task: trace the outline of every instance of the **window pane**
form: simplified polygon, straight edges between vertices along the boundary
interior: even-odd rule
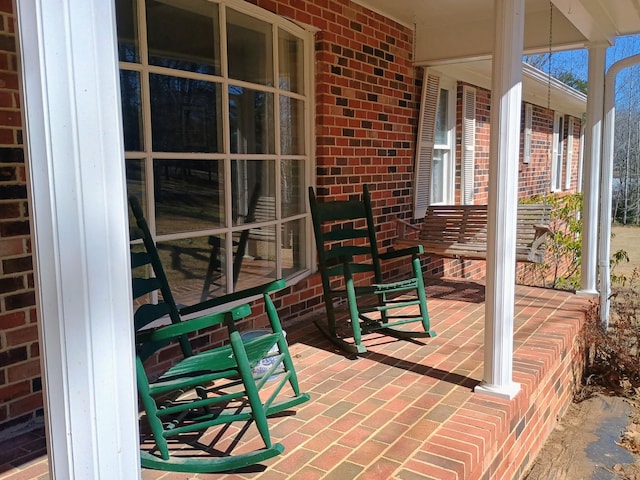
[[[149,53],[149,64],[207,74],[219,75],[221,70],[220,60],[218,6],[214,3],[204,0],[192,0],[187,3],[179,0],[146,1],[148,49]]]
[[[120,70],[121,99],[123,121],[124,139],[125,151],[143,151],[143,146],[142,125],[141,102],[141,90],[139,73],[134,71]]]
[[[275,152],[273,100],[273,94],[235,86],[229,86],[230,129],[231,153],[271,154]]]
[[[305,166],[303,161],[293,160],[283,160],[281,164],[281,196],[282,214],[283,218],[294,215],[304,213],[305,209]]]
[[[139,201],[145,215],[147,211],[147,194],[145,186],[145,180],[144,163],[140,160],[125,159],[125,166],[127,186],[127,194],[135,196]],[[130,215],[130,226],[135,225],[135,219]]]
[[[232,162],[232,201],[233,225],[239,225],[248,223],[269,221],[276,219],[275,208],[275,161],[249,160],[237,160]]]
[[[228,70],[229,78],[236,79],[258,84],[273,86],[273,77],[272,28],[270,24],[243,14],[231,9],[227,9],[227,40]]]
[[[448,140],[447,136],[448,132],[448,99],[449,91],[441,88],[439,98],[437,114],[436,118],[435,141],[436,144],[441,144],[448,145]]]
[[[239,257],[237,251],[234,257],[235,268],[238,272],[238,277],[236,283],[235,289],[240,290],[266,283],[269,279],[276,280],[276,274],[275,227],[272,225],[245,230],[239,234],[247,237],[246,251],[243,256]]]
[[[440,203],[444,201],[444,184],[445,180],[444,171],[444,163],[446,160],[446,154],[443,150],[434,150],[432,172],[432,178],[431,201],[433,203]]]
[[[226,282],[222,259],[224,259],[224,241],[221,242],[221,247],[218,251],[216,246],[212,246],[209,239],[218,237],[199,236],[195,237],[170,241],[158,242],[158,251],[176,302],[183,305],[191,305],[200,301],[202,297],[220,296],[226,293]],[[208,272],[210,262],[213,268]]]
[[[286,155],[301,155],[305,153],[304,148],[304,130],[305,132],[304,119],[303,102],[292,98],[280,95],[280,136],[281,154]]]
[[[176,233],[209,229],[224,226],[224,183],[222,162],[211,160],[178,160],[154,160],[154,182],[156,214],[156,229],[158,234]]]
[[[219,84],[204,81],[163,75],[150,74],[150,85],[152,133],[153,151],[176,152],[220,152],[222,148],[222,143],[219,138],[221,125],[220,119],[221,91]]]
[[[304,219],[297,220],[285,223],[282,228],[282,245],[281,250],[282,260],[283,276],[287,277],[303,270],[305,266],[306,252],[306,248],[305,223]]]
[[[303,43],[301,39],[290,34],[280,29],[278,35],[278,48],[279,58],[278,85],[281,89],[299,93],[303,92],[304,73],[303,64]]]
[[[120,61],[139,63],[138,25],[137,10],[137,0],[117,0],[115,5],[117,26],[118,42],[118,56]]]

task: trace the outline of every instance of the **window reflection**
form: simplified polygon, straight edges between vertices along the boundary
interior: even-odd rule
[[[232,183],[232,201],[233,223],[235,225],[268,221],[276,219],[275,204],[275,174],[274,161],[268,160],[236,160],[231,163]]]
[[[299,100],[280,95],[280,139],[281,153],[284,155],[301,155],[305,153],[304,148],[304,116],[303,103]]]
[[[447,138],[449,125],[448,118],[448,108],[449,102],[448,97],[449,91],[445,89],[441,89],[439,98],[437,114],[436,118],[435,141],[436,144],[448,144],[448,140]]]
[[[126,151],[141,151],[143,148],[143,142],[141,110],[141,93],[140,76],[138,72],[123,70],[120,71],[120,81],[122,94],[121,99],[123,122],[124,143]]]
[[[303,88],[304,74],[303,51],[303,43],[301,39],[292,35],[285,31],[279,29],[278,36],[278,48],[279,61],[278,84],[281,89],[302,94]]]
[[[218,6],[214,3],[204,0],[193,0],[188,2],[173,0],[146,0],[148,46],[149,52],[149,64],[170,68],[206,74],[220,75],[220,60]]]
[[[154,160],[154,178],[156,229],[159,234],[175,233],[210,229],[224,226],[224,186],[222,162],[211,160]]]
[[[283,218],[294,215],[304,213],[305,209],[305,167],[303,161],[295,160],[283,160],[281,163],[281,192],[282,214]]]
[[[137,0],[116,0],[115,6],[116,12],[117,29],[118,37],[118,56],[120,61],[131,62],[139,62],[138,22],[137,13]]]
[[[273,101],[273,94],[236,86],[229,86],[229,104],[231,152],[236,153],[265,154],[275,153]]]
[[[226,277],[224,241],[213,243],[211,239],[219,240],[219,237],[200,236],[170,241],[157,242],[158,251],[176,302],[184,305],[188,305],[196,303],[211,296],[218,296],[226,294]],[[206,282],[203,286],[203,278]]]
[[[220,131],[219,108],[221,102],[220,84],[210,82],[164,75],[151,74],[150,79],[150,86],[152,125],[152,142],[154,151],[175,152],[220,152],[223,146],[219,140]]]
[[[289,276],[308,268],[306,250],[306,191],[308,154],[305,118],[308,100],[304,95],[305,34],[301,29],[298,36],[274,16],[264,16],[256,6],[245,5],[242,13],[214,0],[116,0],[123,124],[128,192],[141,200],[179,302],[187,304],[274,279]],[[228,107],[221,103],[227,99],[222,88],[228,88]],[[221,118],[226,106],[230,110],[228,119]],[[224,38],[220,23],[224,17],[226,22]],[[220,63],[225,48],[227,65]]]
[[[282,240],[281,251],[283,275],[286,276],[295,274],[303,269],[306,261],[306,241],[304,223],[303,218],[285,223],[282,227]]]
[[[227,9],[227,49],[229,78],[235,79],[263,85],[273,86],[273,53],[272,28],[270,24],[231,9]]]

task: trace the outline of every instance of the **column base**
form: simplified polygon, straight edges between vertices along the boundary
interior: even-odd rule
[[[484,382],[474,388],[474,392],[491,396],[510,400],[514,398],[519,392],[521,388],[520,383],[512,382],[506,385],[492,385]]]

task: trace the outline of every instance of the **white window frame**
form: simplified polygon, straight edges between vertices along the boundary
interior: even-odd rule
[[[207,0],[220,6],[220,30],[223,34],[226,30],[224,8],[230,8],[272,25],[273,40],[276,47],[278,30],[286,31],[303,40],[303,67],[305,74],[303,92],[299,94],[290,93],[290,97],[304,99],[306,107],[304,112],[305,136],[305,152],[301,155],[284,155],[280,153],[280,145],[276,138],[275,154],[232,154],[229,144],[228,99],[228,89],[230,82],[223,63],[222,75],[215,80],[220,83],[222,95],[222,117],[223,153],[175,153],[156,152],[152,151],[149,86],[144,76],[149,73],[162,73],[168,70],[164,68],[146,64],[146,41],[140,40],[140,63],[119,62],[120,70],[140,72],[142,85],[143,149],[139,151],[125,151],[125,159],[143,161],[147,172],[151,172],[154,160],[165,158],[208,159],[225,161],[225,202],[228,219],[231,206],[230,169],[231,159],[237,161],[242,159],[275,160],[279,166],[281,160],[300,160],[305,162],[305,169],[303,195],[313,183],[315,166],[314,160],[315,134],[313,82],[314,78],[314,52],[313,31],[306,30],[286,19],[254,5],[238,0]],[[157,241],[172,241],[196,235],[226,235],[227,243],[225,250],[229,258],[226,264],[226,290],[230,292],[234,290],[232,270],[233,263],[230,231],[239,228],[228,224],[223,228],[214,227],[206,231],[194,231],[156,235],[156,222],[153,205],[154,199],[153,175],[147,175],[145,188],[148,195],[146,216],[152,233]],[[312,267],[314,246],[312,240],[310,214],[305,208],[304,212],[282,219],[278,213],[275,220],[259,223],[276,228],[276,246],[281,244],[281,224],[304,219],[304,257],[300,260],[304,263],[293,275],[286,277],[289,284],[293,284],[309,275]],[[143,35],[147,27],[139,28],[145,15],[144,1],[138,0],[138,27]],[[280,169],[277,165],[275,169],[276,182],[275,186],[276,206],[280,206]],[[276,247],[276,278],[283,277],[280,249]],[[275,131],[280,131],[279,103],[276,96],[274,100]],[[250,87],[277,94],[279,86],[246,85]],[[182,78],[202,78],[201,74],[179,70],[178,75]],[[226,62],[226,37],[220,35],[222,61]],[[278,63],[277,52],[274,52],[274,69]]]
[[[532,127],[533,123],[533,105],[529,103],[525,103],[524,122],[524,132],[523,159],[523,163],[529,164],[531,160],[532,143],[533,129]]]
[[[563,179],[562,174],[564,154],[564,116],[557,112],[554,113],[552,151],[551,166],[551,191],[556,192],[561,191],[563,187]]]
[[[575,117],[568,117],[567,123],[568,125],[566,140],[567,141],[566,154],[565,179],[565,189],[571,189],[572,172],[573,166],[574,144],[574,136],[573,132],[575,127]]]
[[[435,143],[433,148],[434,152],[432,163],[434,161],[437,151],[443,152],[442,187],[442,201],[435,201],[434,196],[434,181],[436,180],[433,174],[434,170],[432,165],[431,172],[432,174],[430,183],[432,204],[452,204],[454,200],[455,184],[455,164],[456,158],[455,153],[456,147],[455,142],[457,86],[455,80],[446,77],[442,77],[440,83],[440,91],[444,90],[448,92],[447,114],[446,143]],[[436,110],[436,119],[438,114]],[[439,106],[439,100],[437,105]]]

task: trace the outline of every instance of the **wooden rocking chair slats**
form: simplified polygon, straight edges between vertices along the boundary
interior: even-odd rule
[[[182,472],[211,473],[238,469],[264,461],[283,452],[284,446],[271,440],[267,417],[287,410],[309,400],[309,395],[300,391],[297,377],[275,306],[268,293],[285,288],[285,282],[280,280],[188,307],[177,308],[157,251],[138,201],[130,196],[130,203],[138,228],[132,228],[132,240],[142,238],[144,251],[132,251],[132,268],[143,270],[145,277],[135,277],[132,282],[135,300],[158,290],[161,300],[157,303],[146,303],[139,306],[134,315],[136,334],[136,372],[138,391],[153,443],[153,449],[141,449],[142,467]],[[264,445],[264,447],[235,454],[233,446],[240,441],[234,438],[232,447],[216,448],[216,443],[233,422],[254,422]],[[244,337],[238,329],[238,322],[251,314],[250,305],[244,302],[258,295],[263,297],[272,333]],[[145,369],[145,362],[159,350],[175,342],[180,344],[182,356],[153,380]],[[223,346],[196,352],[189,340],[191,334],[216,325],[228,331],[228,342]],[[205,444],[199,440],[211,428],[216,428],[213,443]],[[168,317],[171,323],[153,328],[152,322]],[[221,306],[223,311],[202,313],[216,306]],[[189,445],[188,449],[176,449],[177,442]],[[241,303],[233,307],[223,308],[227,302]]]
[[[365,353],[367,348],[362,344],[362,334],[377,331],[401,338],[434,337],[435,333],[431,328],[419,255],[423,252],[420,246],[382,253],[378,251],[369,190],[364,185],[362,200],[334,201],[321,203],[317,201],[313,188],[309,187],[309,197],[318,256],[319,269],[322,281],[328,322],[316,321],[317,325],[324,334],[341,348],[351,353]],[[381,261],[408,258],[411,266],[412,278],[391,282],[383,282]],[[340,333],[337,327],[334,303],[335,299],[347,299],[353,341],[347,340],[348,336]],[[396,328],[415,322],[421,322],[423,331]],[[356,282],[353,275],[366,274],[370,281],[363,285],[364,280]]]

